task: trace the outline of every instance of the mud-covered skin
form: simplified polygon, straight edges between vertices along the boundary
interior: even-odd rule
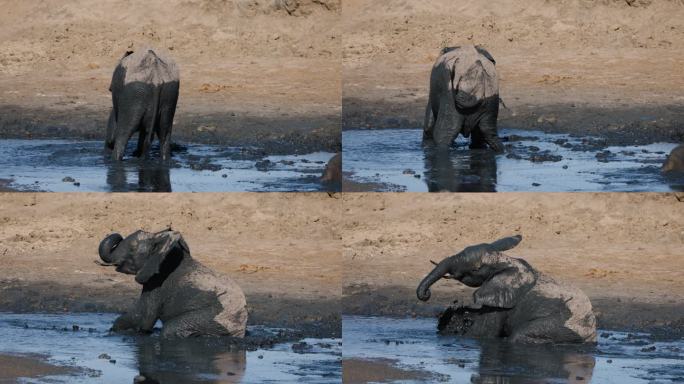
[[[162,337],[220,336],[244,337],[247,320],[246,299],[240,287],[230,278],[214,272],[192,258],[187,245],[178,232],[167,230],[157,233],[137,231],[124,239],[118,234],[109,235],[100,244],[99,253],[102,260],[109,265],[115,265],[118,272],[135,275],[135,280],[144,287],[136,304],[116,320],[113,327],[113,331],[123,331],[150,332],[158,319],[163,322]]]
[[[338,152],[327,163],[321,178],[321,182],[329,186],[332,190],[337,191],[341,190],[342,176],[342,153]]]
[[[580,289],[558,282],[534,270],[525,260],[505,256],[502,252],[516,246],[522,240],[521,235],[501,239],[491,244],[482,244],[468,247],[456,255],[444,259],[423,279],[417,289],[417,297],[426,302],[430,297],[430,286],[442,278],[453,278],[471,287],[479,287],[473,294],[473,305],[469,307],[449,308],[441,315],[439,327],[441,332],[486,338],[505,337],[512,341],[532,343],[561,342],[583,343],[596,341],[596,322],[589,299]]]
[[[146,156],[154,135],[159,138],[161,155],[164,160],[170,158],[171,144],[171,132],[179,91],[179,78],[176,66],[171,58],[161,57],[150,48],[140,53],[128,52],[121,60],[114,71],[110,88],[113,106],[108,122],[105,143],[105,147],[112,150],[112,159],[122,160],[128,140],[135,132],[139,132],[138,144],[134,156]]]
[[[487,51],[478,46],[468,46],[444,48],[433,66],[430,77],[430,87],[424,122],[423,141],[439,148],[448,148],[459,134],[471,138],[471,148],[484,148],[488,146],[497,152],[502,152],[504,148],[497,135],[497,122],[499,107],[499,93],[498,78],[495,67],[495,61]]]
[[[425,179],[429,192],[496,192],[497,178],[497,173],[496,154],[491,151],[479,150],[474,150],[469,152],[470,162],[470,169],[459,169],[454,166],[452,154],[448,151],[442,151],[424,147],[425,177]]]
[[[674,148],[668,156],[662,167],[662,173],[684,173],[684,144],[680,144],[680,145]]]

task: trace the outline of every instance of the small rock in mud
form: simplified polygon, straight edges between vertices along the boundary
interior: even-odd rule
[[[107,355],[109,354],[103,353],[98,356],[98,359],[103,359],[107,360],[111,359],[111,356]]]
[[[529,146],[528,149],[529,151],[534,152],[539,152],[540,150],[540,148],[536,146]]]
[[[223,178],[227,178],[227,174],[222,174],[221,177]]]
[[[536,163],[547,162],[558,162],[562,160],[563,159],[561,155],[556,155],[552,154],[548,151],[544,151],[535,154],[531,156],[529,160],[532,162]]]
[[[506,158],[511,159],[520,160],[523,158],[519,155],[514,153],[510,153],[506,155]]]
[[[201,161],[196,163],[192,163],[190,164],[190,168],[194,170],[204,170],[217,171],[221,169],[222,169],[221,165],[211,163],[209,159],[207,158],[206,158]]]
[[[293,352],[301,354],[308,352],[314,347],[305,342],[300,342],[298,343],[293,343],[292,348]]]
[[[414,175],[415,173],[415,171],[411,169],[405,169],[402,173],[406,175]]]
[[[295,163],[294,161],[288,160],[282,160],[278,162],[285,165],[294,165]]]
[[[134,377],[133,382],[136,383],[143,383],[147,380],[145,376],[141,375],[138,375]]]
[[[79,331],[80,329],[81,328],[77,325],[72,325],[72,331]]]
[[[512,134],[511,135],[504,137],[503,140],[505,142],[528,141],[538,141],[540,137],[534,136],[524,136]]]
[[[419,174],[414,174],[414,178],[420,179],[421,177],[421,175]]]
[[[274,163],[267,159],[264,160],[260,161],[259,161],[255,163],[255,166],[258,171],[266,172],[269,168],[273,167],[273,165]]]
[[[606,362],[609,364],[611,364],[613,362],[612,359],[608,359]]]
[[[542,185],[539,183],[533,182],[532,185],[533,186],[537,187]]]
[[[79,187],[81,185],[80,182],[74,182],[73,185],[77,187]]]
[[[75,182],[75,179],[69,176],[62,178],[62,182],[71,182],[71,183]]]
[[[265,357],[262,355],[258,355],[258,359],[262,359]]]
[[[575,379],[579,381],[585,380],[584,379],[584,377],[580,376],[576,376],[576,377]]]
[[[115,359],[111,359],[108,361],[112,364],[116,364],[116,360]]]
[[[641,352],[652,352],[656,350],[656,347],[654,346],[650,346],[652,347],[646,347],[641,349]]]
[[[233,376],[237,375],[233,372],[228,371],[227,373],[226,371],[226,375],[229,376]]]
[[[614,155],[611,151],[605,150],[596,154],[596,159],[600,162],[608,162],[612,157],[613,159]]]
[[[568,165],[564,165],[563,164],[562,169],[568,169]]]

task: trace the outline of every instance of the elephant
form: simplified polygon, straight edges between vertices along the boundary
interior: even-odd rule
[[[431,297],[430,287],[441,278],[449,278],[457,280],[469,287],[478,287],[473,294],[473,305],[447,309],[441,315],[438,328],[441,333],[462,335],[479,338],[505,338],[511,342],[534,343],[594,343],[596,339],[596,321],[589,298],[578,288],[558,282],[536,270],[525,260],[508,256],[501,253],[514,247],[522,240],[522,236],[518,235],[500,239],[494,242],[470,246],[455,255],[443,259],[420,283],[416,292],[419,300],[426,301]]]
[[[322,183],[327,185],[335,190],[339,190],[341,186],[342,180],[342,153],[337,153],[329,160],[320,179]]]
[[[106,131],[105,148],[112,151],[111,155],[113,160],[122,160],[128,141],[135,132],[139,132],[137,147],[134,156],[146,157],[155,133],[160,143],[161,158],[165,160],[170,158],[171,148],[171,133],[179,92],[179,69],[172,58],[151,48],[134,51],[127,51],[114,70],[110,87],[113,105],[109,118]]]
[[[499,87],[495,61],[490,53],[480,46],[467,45],[443,48],[431,70],[429,96],[424,121],[423,142],[433,144],[440,148],[448,148],[460,133],[465,137],[471,137],[470,148],[484,148],[488,146],[496,152],[503,152],[504,148],[497,134],[497,122],[499,107]]]
[[[157,319],[163,322],[161,337],[178,338],[200,336],[229,336],[241,338],[245,336],[246,324],[248,316],[244,293],[232,279],[211,270],[192,258],[187,244],[179,232],[167,229],[156,233],[137,230],[124,239],[119,233],[110,234],[101,241],[98,251],[104,265],[115,265],[117,272],[135,275],[135,281],[142,285],[142,293],[133,307],[115,320],[112,330],[116,332],[129,331],[148,333],[152,331]]]
[[[662,173],[684,173],[684,144],[680,144],[672,150],[664,163],[662,167]]]

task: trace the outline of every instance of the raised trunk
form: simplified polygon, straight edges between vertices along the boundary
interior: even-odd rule
[[[111,254],[114,249],[124,238],[118,233],[114,233],[109,235],[104,239],[100,243],[98,251],[100,258],[106,263],[111,264],[112,262]]]
[[[417,296],[420,300],[425,301],[429,300],[431,294],[430,289],[431,285],[450,272],[451,266],[452,261],[453,263],[453,257],[448,257],[441,261],[421,282],[418,287],[416,292]]]

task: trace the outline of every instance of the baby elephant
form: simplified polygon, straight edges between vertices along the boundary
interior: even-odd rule
[[[447,47],[442,50],[431,71],[429,97],[425,113],[423,142],[433,143],[439,148],[448,148],[460,133],[465,137],[472,135],[470,148],[484,148],[488,146],[497,152],[502,152],[504,148],[498,137],[497,122],[499,107],[499,87],[495,61],[488,51],[479,46],[466,45],[458,47]]]
[[[454,333],[474,337],[505,337],[514,342],[543,343],[550,342],[583,343],[596,341],[596,322],[589,299],[580,289],[557,282],[534,269],[524,260],[507,256],[501,252],[515,247],[521,240],[521,235],[501,239],[491,244],[482,244],[468,247],[459,253],[443,260],[423,279],[417,289],[417,297],[426,302],[430,297],[430,286],[443,277],[455,279],[470,287],[479,287],[473,294],[474,305],[467,307],[449,308],[441,315],[439,329],[442,333]]]
[[[214,272],[193,259],[190,254],[188,246],[179,233],[169,229],[156,233],[151,233],[139,230],[125,238],[115,233],[108,236],[99,244],[99,257],[108,265],[115,265],[117,272],[135,275],[135,280],[143,286],[141,296],[131,310],[117,318],[113,327],[114,331],[131,330],[141,332],[150,332],[159,318],[163,324],[162,337],[224,336],[244,337],[248,317],[245,297],[239,286],[230,278]]]
[[[136,131],[139,135],[135,156],[146,156],[154,135],[159,138],[162,160],[170,158],[172,126],[179,92],[179,69],[172,59],[152,49],[144,49],[136,52],[128,51],[119,62],[113,74],[110,89],[113,105],[107,127],[105,147],[112,150],[112,158],[117,161],[122,159],[129,139]]]

